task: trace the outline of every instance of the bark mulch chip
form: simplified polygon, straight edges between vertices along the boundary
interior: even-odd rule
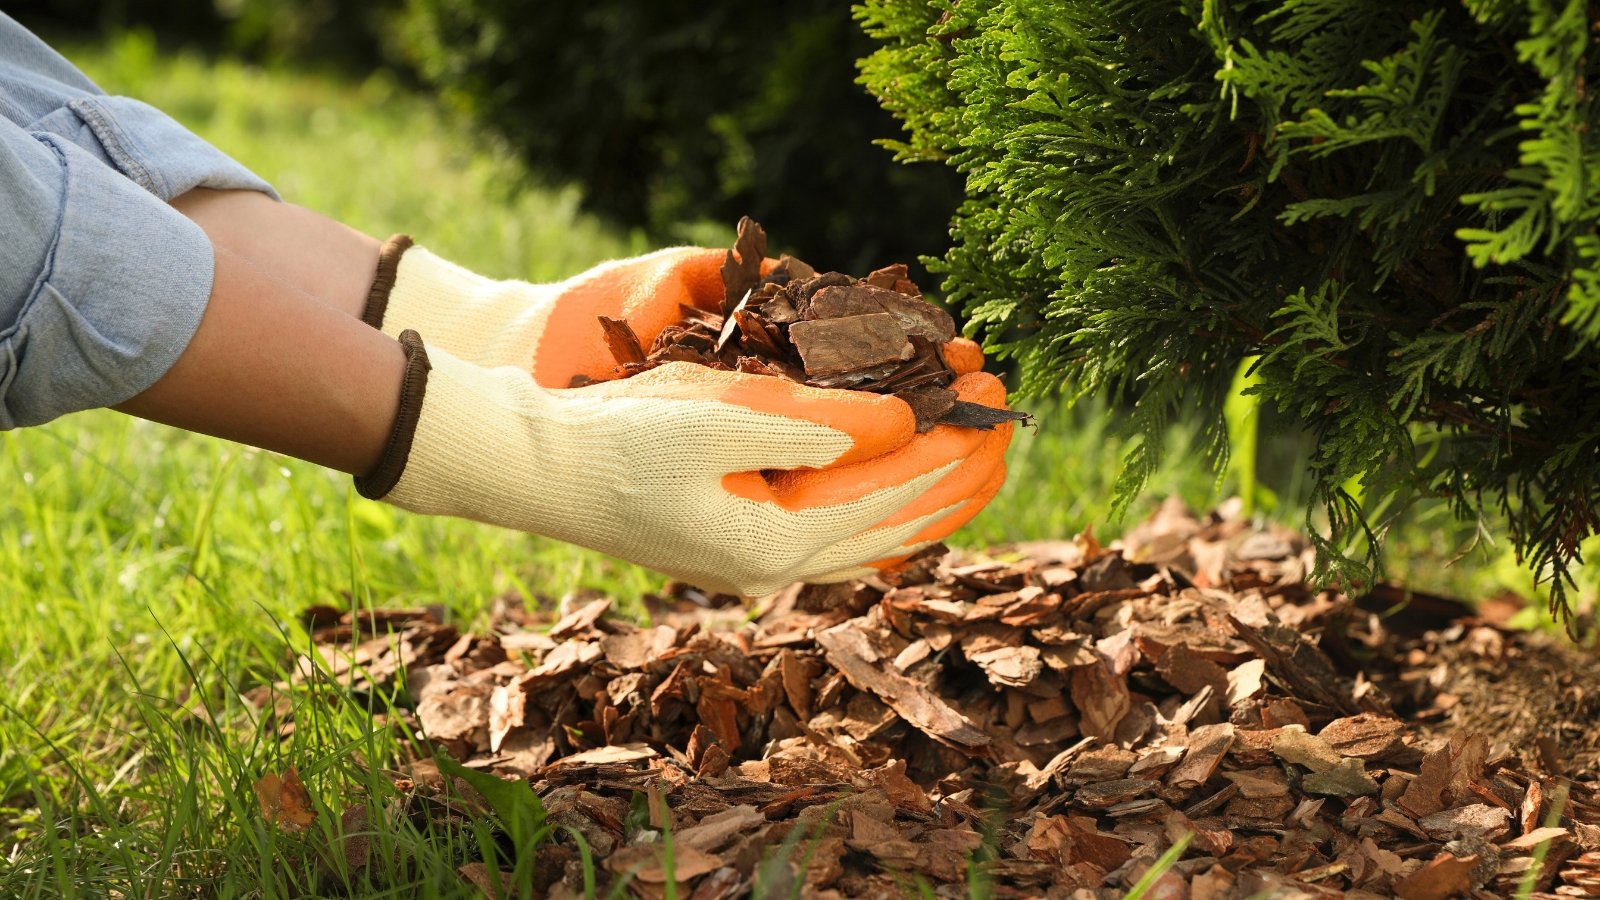
[[[582,896],[583,872],[572,830],[585,836],[604,884],[627,876],[631,894],[659,898],[675,878],[677,896],[702,900],[797,889],[806,897],[903,896],[921,881],[939,896],[964,896],[978,877],[999,897],[1115,897],[1127,892],[1169,847],[1188,836],[1187,849],[1156,885],[1162,897],[1339,896],[1422,898],[1507,896],[1530,878],[1536,896],[1600,896],[1599,675],[1586,655],[1552,638],[1502,629],[1449,602],[1397,603],[1393,587],[1359,598],[1309,587],[1310,548],[1296,533],[1254,529],[1227,509],[1199,519],[1172,503],[1108,548],[1089,535],[974,554],[930,554],[898,578],[790,588],[746,606],[680,585],[646,598],[650,627],[617,616],[608,597],[567,602],[559,618],[500,602],[489,633],[462,635],[426,608],[355,618],[311,610],[321,665],[358,695],[400,691],[412,704],[402,716],[430,741],[404,776],[411,815],[460,816],[430,754],[443,750],[471,769],[529,783],[558,828],[540,852],[539,889],[553,897]],[[258,694],[281,732],[292,731],[277,685]],[[491,884],[481,862],[462,867],[465,881]],[[282,817],[281,788],[274,782],[262,803]],[[664,830],[672,834],[672,867],[662,854]]]
[[[768,241],[762,226],[746,216],[739,221],[736,241],[722,267],[724,298],[719,311],[682,307],[682,320],[663,329],[647,349],[627,321],[598,317],[619,378],[627,377],[673,362],[689,362],[720,370],[772,376],[815,387],[893,394],[911,406],[919,433],[943,424],[988,430],[1006,421],[1029,422],[1029,414],[959,400],[949,387],[956,377],[944,356],[944,346],[957,336],[954,321],[945,310],[923,299],[921,291],[908,277],[905,264],[890,265],[859,279],[837,272],[820,273],[795,257],[783,255],[765,276],[761,272]],[[592,382],[580,374],[570,385],[577,388]]]

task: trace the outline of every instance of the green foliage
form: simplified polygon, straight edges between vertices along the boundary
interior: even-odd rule
[[[655,238],[720,242],[741,214],[755,215],[774,237],[820,266],[860,271],[939,249],[945,244],[947,212],[959,197],[959,180],[941,167],[902,168],[870,144],[895,132],[895,124],[854,81],[854,60],[870,47],[842,4],[827,0],[778,3],[599,0],[579,4],[517,0],[409,0],[403,31],[406,51],[426,76],[539,170],[582,185],[587,205],[623,223],[645,226]],[[714,233],[686,231],[682,223],[708,218],[719,222]]]
[[[1590,49],[1594,9],[1579,0],[1473,0],[1462,5],[1382,0],[1186,0],[1163,4],[1116,0],[864,0],[855,13],[880,48],[861,63],[862,80],[905,125],[905,139],[891,145],[902,159],[943,159],[966,177],[967,198],[953,216],[954,245],[935,267],[992,352],[1017,360],[1024,390],[1106,394],[1135,403],[1131,429],[1146,436],[1127,456],[1120,491],[1129,498],[1158,467],[1161,442],[1149,439],[1183,410],[1196,409],[1206,434],[1222,435],[1228,384],[1243,359],[1260,356],[1250,391],[1313,435],[1311,507],[1328,520],[1319,542],[1325,570],[1355,580],[1374,575],[1377,538],[1390,517],[1419,497],[1446,497],[1463,519],[1503,513],[1518,552],[1560,603],[1582,540],[1600,527],[1600,110],[1592,90],[1600,60]],[[1214,462],[1226,455],[1225,441],[1212,442]],[[1366,537],[1367,559],[1350,559]]]

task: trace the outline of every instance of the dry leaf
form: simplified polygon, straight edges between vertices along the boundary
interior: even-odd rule
[[[294,766],[291,765],[281,777],[270,773],[264,775],[254,783],[254,789],[263,817],[270,823],[284,831],[292,833],[303,833],[315,822],[316,812],[311,803],[311,799]]]

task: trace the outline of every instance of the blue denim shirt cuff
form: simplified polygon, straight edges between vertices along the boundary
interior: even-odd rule
[[[161,200],[164,191],[180,190],[190,175],[171,167],[145,174],[151,184],[138,184],[106,165],[86,148],[55,135],[35,133],[34,137],[54,151],[61,164],[58,223],[43,266],[17,318],[0,335],[0,430],[42,423],[69,412],[121,403],[148,388],[170,369],[196,332],[210,295],[214,270],[213,249],[202,229]],[[108,146],[130,147],[118,137]]]

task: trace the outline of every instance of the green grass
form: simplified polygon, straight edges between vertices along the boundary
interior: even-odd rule
[[[99,411],[0,436],[0,617],[8,631],[0,661],[0,897],[102,897],[467,896],[455,869],[490,832],[484,822],[454,833],[425,833],[381,813],[393,790],[378,770],[397,753],[396,739],[326,683],[295,694],[297,730],[287,743],[251,725],[237,692],[276,678],[290,646],[305,646],[294,614],[308,604],[442,604],[464,627],[479,622],[492,599],[509,593],[542,604],[578,589],[599,589],[628,600],[660,583],[656,575],[565,545],[458,521],[412,517],[354,496],[347,479],[295,461]],[[380,74],[363,81],[259,69],[158,50],[148,39],[128,37],[98,47],[66,46],[66,52],[105,87],[158,105],[272,181],[285,196],[379,236],[403,229],[445,256],[488,274],[552,280],[646,245],[580,215],[572,192],[518,189],[527,173],[450,117]],[[1111,485],[1128,444],[1112,436],[1113,411],[1091,404],[1071,412],[1046,402],[1033,406],[1043,425],[1020,433],[1011,456],[1013,475],[994,505],[957,537],[968,544],[1071,535],[1090,522],[1105,539],[1118,530],[1106,521]],[[260,774],[296,765],[321,809],[317,827],[306,837],[287,836],[263,823],[250,786]],[[1216,483],[1180,432],[1149,496],[1178,492],[1196,504],[1210,503]],[[354,872],[325,850],[348,802],[368,804],[377,863]],[[1261,460],[1291,522],[1298,518],[1294,468],[1281,442],[1263,441]],[[1449,526],[1422,518],[1416,545],[1439,544]]]

